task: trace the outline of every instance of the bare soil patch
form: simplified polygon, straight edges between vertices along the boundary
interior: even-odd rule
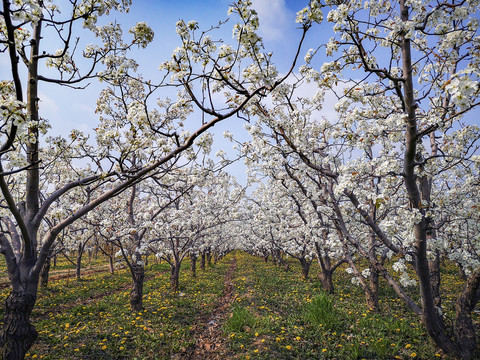
[[[193,326],[194,337],[196,340],[195,345],[190,347],[183,352],[173,356],[172,359],[199,360],[208,360],[227,359],[232,358],[233,354],[229,351],[226,345],[226,340],[222,329],[222,325],[229,313],[230,306],[234,299],[234,285],[232,281],[236,270],[237,264],[236,258],[234,256],[230,261],[230,266],[225,275],[224,284],[224,289],[222,295],[218,300],[213,312],[209,312],[201,313]]]

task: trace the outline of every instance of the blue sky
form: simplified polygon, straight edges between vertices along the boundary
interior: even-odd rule
[[[170,58],[172,52],[179,44],[175,25],[178,20],[198,20],[201,29],[206,29],[228,18],[227,13],[231,1],[227,0],[176,1],[158,0],[152,1],[142,0],[134,1],[128,14],[113,13],[101,22],[111,22],[115,21],[121,25],[125,33],[140,20],[146,22],[155,32],[154,41],[145,49],[137,49],[131,55],[140,65],[139,72],[147,79],[160,79],[161,73],[158,69],[159,64]],[[93,81],[85,90],[77,90],[41,82],[39,89],[40,101],[40,115],[50,121],[52,128],[49,135],[68,135],[71,129],[75,128],[91,134],[97,123],[97,116],[94,111],[98,95],[103,86]],[[259,14],[261,24],[260,31],[267,49],[274,53],[274,61],[282,73],[288,69],[301,33],[295,21],[296,12],[305,6],[308,1],[254,0],[254,6]],[[215,139],[212,155],[221,148],[227,152],[232,148],[232,144],[221,136],[225,130],[229,130],[240,140],[248,140],[247,134],[243,129],[243,123],[238,119],[230,119],[214,127]],[[236,175],[241,183],[245,183],[245,167],[240,163],[230,166],[229,170]],[[232,39],[232,27],[237,19],[231,19],[223,28],[222,39],[228,42]],[[10,74],[6,72],[8,63],[5,56],[0,56],[0,78],[9,80]],[[46,34],[41,45],[49,52],[54,52],[60,45],[51,41]],[[87,33],[83,30],[80,40],[80,45],[92,42]],[[309,47],[304,48],[305,53]]]
[[[143,21],[153,28],[155,35],[153,42],[145,49],[137,49],[132,55],[141,66],[139,71],[144,77],[153,81],[160,79],[161,73],[158,69],[159,64],[170,58],[172,51],[180,44],[174,27],[178,20],[198,20],[201,29],[205,29],[227,18],[227,11],[232,0],[185,0],[181,1],[163,0],[134,0],[129,14],[120,14],[114,11],[105,21],[115,21],[122,25],[125,32],[139,21]],[[40,115],[48,119],[52,125],[51,135],[67,135],[73,127],[92,134],[97,122],[97,116],[94,112],[97,98],[102,86],[93,81],[85,90],[76,90],[44,83],[40,84]],[[266,49],[274,54],[273,59],[280,72],[287,71],[293,57],[301,32],[295,22],[296,12],[307,4],[308,0],[253,0],[253,4],[259,15],[260,21],[260,34],[263,38]],[[249,139],[243,128],[243,123],[237,119],[230,119],[214,127],[216,140],[212,154],[221,149],[228,151],[233,146],[220,135],[226,130],[230,130],[241,142]],[[320,26],[315,26],[309,33],[303,49],[301,59],[308,49],[326,41],[331,37],[331,24],[326,22]],[[10,79],[8,60],[4,53],[0,58],[0,79]],[[236,19],[231,19],[224,27],[224,33],[220,36],[227,42],[232,39],[232,27]],[[245,183],[244,166],[237,164],[229,169],[239,178],[240,183]],[[58,46],[45,36],[43,43],[49,51],[54,51]],[[82,35],[81,43],[91,42],[87,35]],[[327,100],[327,116],[332,114],[328,108],[333,105],[333,98],[330,105]]]
[[[178,20],[182,19],[186,21],[195,20],[199,22],[200,29],[206,29],[228,18],[227,13],[231,0],[173,1],[160,0],[154,1],[141,0],[133,3],[130,13],[116,18],[126,28],[133,26],[138,21],[144,21],[151,26],[155,33],[154,40],[147,49],[139,50],[137,59],[141,64],[140,72],[146,77],[155,79],[161,74],[157,69],[162,60],[170,58],[172,50],[179,45],[175,25]],[[301,32],[295,22],[296,12],[306,5],[308,1],[262,0],[253,0],[253,4],[260,17],[260,33],[268,50],[273,52],[274,60],[280,71],[287,71],[294,54]],[[230,154],[233,144],[223,138],[223,131],[228,130],[235,134],[235,138],[241,141],[247,141],[249,137],[243,128],[244,122],[239,119],[233,118],[220,123],[212,130],[215,140],[212,150],[212,157],[220,148]],[[246,184],[245,167],[241,161],[229,166],[228,171],[235,175],[240,183]],[[228,42],[232,39],[232,28],[237,19],[232,18],[223,28],[222,39]],[[235,155],[232,150],[231,158]],[[192,123],[196,120],[192,117]],[[309,50],[306,46],[304,51]]]

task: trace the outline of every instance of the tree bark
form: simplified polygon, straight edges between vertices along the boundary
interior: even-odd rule
[[[206,261],[206,256],[205,252],[202,252],[201,256],[200,269],[203,271],[205,271]]]
[[[299,258],[299,261],[301,265],[302,277],[302,278],[304,281],[308,280],[309,273],[311,262],[307,261],[306,259],[302,257],[303,258]]]
[[[404,95],[404,108],[406,116],[405,148],[404,159],[404,174],[405,184],[411,208],[419,212],[422,217],[420,221],[414,225],[416,271],[418,278],[422,307],[422,319],[430,336],[438,346],[448,353],[460,354],[458,344],[447,335],[441,316],[435,307],[434,297],[431,280],[427,254],[427,232],[428,226],[424,208],[418,186],[415,171],[417,164],[417,150],[418,136],[416,111],[417,105],[414,95],[412,58],[411,51],[411,40],[403,34],[401,41],[401,50],[404,81],[403,87]],[[401,21],[409,21],[409,8],[404,0],[400,0]]]
[[[197,258],[198,258],[196,254],[192,253],[193,254],[190,254],[191,265],[190,268],[191,272],[191,276],[194,278],[196,278],[196,268]]]
[[[179,276],[181,263],[175,260],[170,266],[171,266],[171,269],[170,284],[173,291],[177,291],[179,288]]]
[[[315,241],[316,256],[317,254],[317,260],[322,272],[319,274],[319,278],[325,291],[331,294],[334,294],[333,274],[334,270],[332,267],[331,260],[326,250],[322,255],[321,247],[319,243]],[[324,230],[323,234],[324,240],[327,240],[328,232]]]
[[[283,266],[285,271],[290,271],[290,266],[288,262],[284,259],[280,250],[275,250],[275,251],[272,256],[277,260],[277,263],[279,266]]]
[[[81,265],[83,253],[84,248],[83,247],[81,243],[80,243],[78,247],[77,257],[76,262],[76,279],[79,280],[81,279]]]
[[[112,255],[111,255],[107,258],[109,258],[109,270],[111,274],[114,274],[114,259]]]
[[[29,293],[17,291],[12,291],[8,296],[5,303],[5,310],[3,330],[0,341],[2,359],[7,360],[20,360],[24,359],[25,355],[37,338],[38,334],[35,328],[30,322],[30,316],[36,301],[36,295],[33,293]]]
[[[325,270],[326,271],[322,271],[319,275],[319,278],[325,291],[331,294],[334,294],[333,274],[333,272]]]
[[[131,293],[130,294],[130,305],[132,310],[137,312],[143,310],[143,286],[145,274],[143,265],[132,264],[132,280],[133,280]]]
[[[206,255],[207,259],[207,262],[210,267],[212,266],[212,255],[211,251],[208,251]]]
[[[379,298],[378,294],[379,286],[379,273],[377,269],[373,266],[370,266],[369,269],[370,269],[369,284],[370,291],[366,294],[367,300],[367,305],[370,309],[370,310],[375,312],[379,311]]]
[[[440,309],[442,304],[441,303],[441,294],[440,289],[441,283],[440,260],[440,255],[438,249],[435,254],[435,258],[429,262],[430,280],[431,280],[433,297],[434,297],[434,303],[436,307]]]
[[[472,320],[471,313],[475,307],[479,299],[477,295],[480,288],[480,270],[478,270],[468,278],[463,291],[461,295],[458,299],[455,306],[456,314],[455,324],[454,328],[455,334],[460,351],[459,355],[462,359],[467,360],[472,359],[477,348],[477,344],[475,326]]]
[[[49,278],[49,273],[51,266],[51,259],[52,258],[48,257],[45,262],[45,263],[42,268],[40,275],[40,283],[42,288],[46,288],[48,284]]]

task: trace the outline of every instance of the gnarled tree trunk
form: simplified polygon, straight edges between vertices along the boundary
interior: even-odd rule
[[[330,271],[323,271],[319,274],[319,278],[325,291],[331,294],[334,294],[333,273]]]
[[[25,355],[37,338],[38,334],[35,328],[30,322],[30,316],[36,301],[36,293],[30,293],[13,290],[8,296],[5,303],[5,310],[3,331],[1,336],[0,343],[2,351],[2,359],[9,360],[19,360],[24,359]]]
[[[477,295],[480,288],[480,270],[478,270],[469,277],[462,293],[458,299],[455,306],[456,314],[455,324],[454,328],[455,332],[455,336],[459,345],[460,351],[460,356],[464,359],[472,359],[477,348],[477,342],[475,328],[474,324],[472,320],[471,313],[474,309],[479,299]]]
[[[346,261],[342,260],[332,266],[332,262],[330,256],[328,255],[328,251],[322,251],[320,244],[317,242],[315,242],[315,246],[317,258],[318,263],[322,271],[319,275],[319,278],[325,291],[331,294],[334,294],[333,274],[337,267]],[[324,239],[327,240],[328,234],[327,230],[323,234]]]

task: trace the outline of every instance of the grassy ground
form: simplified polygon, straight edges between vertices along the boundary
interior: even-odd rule
[[[319,282],[315,281],[303,282],[299,280],[298,272],[285,272],[276,268],[273,264],[265,264],[260,260],[241,257],[236,280],[237,299],[232,311],[233,316],[226,322],[225,330],[231,341],[231,345],[237,353],[242,353],[246,358],[259,359],[406,359],[414,358],[431,359],[442,356],[431,343],[423,328],[415,317],[410,314],[400,302],[395,299],[388,299],[384,290],[381,304],[383,310],[380,314],[370,313],[364,303],[360,288],[351,284],[350,279],[345,270],[338,270],[335,279],[337,294],[333,297],[322,292]],[[247,324],[242,326],[237,325],[239,317],[246,319]]]
[[[227,314],[221,318],[222,349],[212,350],[211,355],[221,351],[225,359],[426,359],[445,358],[432,343],[419,322],[391,292],[386,286],[381,289],[381,313],[372,313],[367,310],[360,288],[351,284],[349,275],[341,268],[335,275],[336,296],[323,294],[319,281],[301,281],[298,265],[292,261],[292,271],[286,272],[272,264],[237,252],[204,271],[197,270],[197,279],[191,279],[186,262],[181,275],[179,292],[173,293],[168,286],[169,270],[167,264],[157,264],[147,267],[144,295],[144,311],[132,314],[128,304],[130,279],[125,269],[112,275],[105,271],[86,276],[80,281],[73,279],[53,280],[47,289],[41,290],[32,318],[40,336],[26,358],[52,359],[181,359],[183,354],[193,354],[187,350],[198,346],[199,329],[210,313],[214,314],[221,298],[225,296],[226,276],[229,269],[228,282],[233,289],[229,294]],[[452,295],[446,303],[451,309],[453,297],[463,286],[452,269],[443,276],[444,292]],[[0,302],[4,302],[9,290],[4,288],[0,293]],[[314,267],[310,277],[315,280],[318,269]],[[236,265],[232,274],[231,264]]]

